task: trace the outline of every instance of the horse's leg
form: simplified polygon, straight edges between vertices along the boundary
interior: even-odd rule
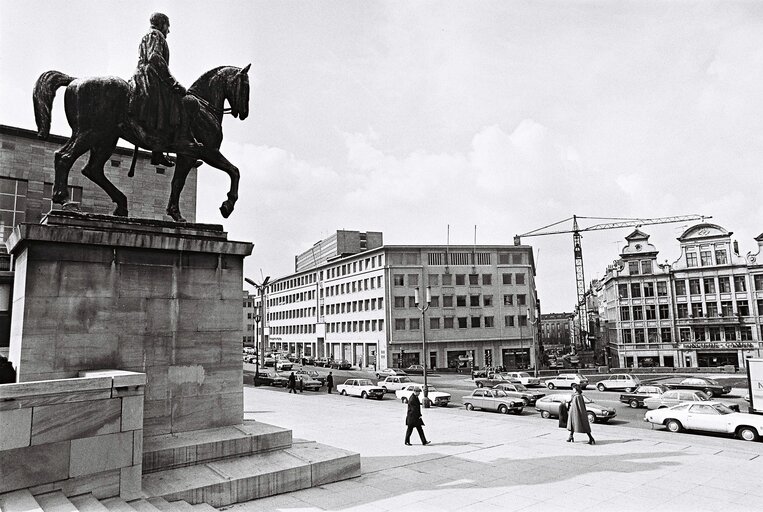
[[[224,218],[228,218],[234,209],[238,196],[238,192],[240,176],[239,169],[225,158],[217,148],[205,147],[201,159],[211,166],[221,170],[229,175],[231,181],[231,185],[227,195],[228,199],[222,203],[220,210]]]
[[[177,222],[186,222],[186,219],[182,217],[179,206],[179,202],[180,196],[186,182],[187,177],[195,160],[186,156],[178,155],[172,180],[170,197],[167,208],[167,214]]]
[[[53,203],[60,204],[64,204],[69,197],[68,188],[68,182],[69,172],[75,161],[87,151],[92,141],[92,136],[89,132],[81,133],[75,131],[72,136],[62,148],[55,152],[55,174],[52,198]]]
[[[91,149],[90,157],[86,165],[82,170],[82,174],[101,187],[117,205],[113,215],[126,217],[128,213],[126,196],[115,186],[108,179],[104,173],[104,166],[112,154],[117,142],[118,138],[112,138],[108,140],[101,141]]]

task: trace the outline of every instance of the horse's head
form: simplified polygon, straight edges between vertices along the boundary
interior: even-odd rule
[[[226,92],[226,98],[231,108],[231,114],[241,120],[245,120],[248,116],[249,110],[249,97],[250,89],[248,75],[251,64],[250,64],[231,75],[227,83]]]

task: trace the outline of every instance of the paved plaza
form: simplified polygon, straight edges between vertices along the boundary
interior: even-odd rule
[[[628,511],[758,511],[763,507],[763,443],[692,434],[672,434],[663,430],[647,430],[614,425],[593,425],[596,446],[587,445],[582,434],[575,443],[566,443],[567,431],[558,428],[555,420],[465,410],[460,407],[423,409],[426,435],[433,444],[423,447],[414,433],[411,446],[403,445],[405,406],[388,395],[383,402],[319,393],[287,394],[270,389],[245,387],[245,417],[293,429],[295,444],[310,439],[361,453],[362,477],[228,507],[236,511],[315,511],[319,510],[368,511],[404,510],[417,511],[556,511],[597,510]]]

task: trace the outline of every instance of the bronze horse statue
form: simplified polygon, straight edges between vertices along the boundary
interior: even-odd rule
[[[35,84],[33,98],[35,117],[39,137],[45,139],[49,136],[52,104],[58,87],[67,86],[64,99],[66,116],[73,133],[64,146],[55,153],[55,176],[52,199],[54,203],[63,204],[68,200],[68,176],[73,163],[86,152],[91,151],[88,161],[81,173],[101,187],[117,205],[113,215],[128,216],[127,197],[104,175],[104,166],[112,154],[120,137],[138,147],[163,150],[167,141],[161,135],[144,130],[131,116],[129,110],[131,87],[125,80],[117,77],[100,77],[76,79],[57,71],[47,71],[40,76]],[[223,137],[222,128],[223,115],[228,112],[243,121],[249,114],[249,85],[248,74],[251,64],[244,68],[226,66],[215,68],[202,75],[187,91],[200,102],[200,108],[191,125],[192,135],[201,145],[184,151],[178,151],[167,212],[175,221],[184,222],[179,207],[179,198],[189,173],[199,159],[229,175],[231,183],[227,198],[219,209],[226,219],[233,210],[238,197],[239,169],[227,160],[219,151]],[[129,176],[134,173],[135,155]],[[225,109],[225,100],[231,108]]]

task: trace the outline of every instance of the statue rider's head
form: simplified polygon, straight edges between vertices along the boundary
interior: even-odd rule
[[[151,14],[150,21],[151,27],[155,29],[160,31],[166,38],[170,32],[170,24],[168,16],[162,13],[157,13]]]

